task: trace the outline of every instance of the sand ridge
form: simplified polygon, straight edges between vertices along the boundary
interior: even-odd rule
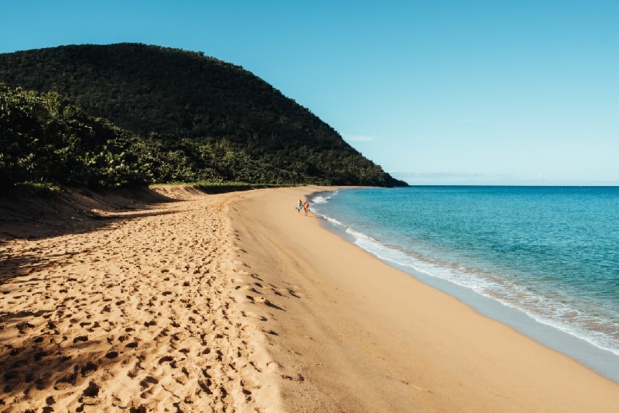
[[[247,412],[277,410],[279,397],[277,387],[271,383],[277,367],[260,348],[260,331],[251,325],[253,319],[237,310],[235,303],[244,281],[237,272],[242,263],[234,260],[234,247],[226,209],[233,194],[212,196],[182,191],[181,201],[159,204],[134,218],[115,220],[97,230],[36,239],[14,239],[0,244],[0,412],[38,411],[98,411]],[[163,188],[162,193],[169,197],[180,195],[178,191]]]

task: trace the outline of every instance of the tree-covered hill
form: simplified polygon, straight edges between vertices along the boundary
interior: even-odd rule
[[[137,44],[117,44],[105,46],[93,45],[69,46],[4,54],[0,54],[0,81],[12,87],[18,87],[43,93],[56,92],[94,117],[104,118],[144,139],[145,144],[158,155],[163,154],[174,170],[151,178],[158,182],[167,180],[192,181],[203,179],[289,184],[304,183],[393,186],[405,184],[392,177],[345,142],[337,132],[309,111],[283,95],[267,83],[240,67],[194,52]]]

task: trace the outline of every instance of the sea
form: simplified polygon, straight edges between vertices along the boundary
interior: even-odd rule
[[[314,193],[311,197],[312,209],[322,220],[324,225],[389,264],[434,287],[454,296],[484,315],[502,322],[541,343],[579,361],[604,376],[619,383],[619,187],[526,187],[504,186],[412,186],[403,188],[366,188]]]

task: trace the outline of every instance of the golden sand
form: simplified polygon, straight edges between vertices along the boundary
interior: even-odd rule
[[[3,240],[0,247],[0,412],[128,411],[145,412],[615,412],[619,403],[619,387],[565,356],[544,347],[501,324],[481,316],[462,303],[385,264],[320,226],[320,218],[295,211],[296,201],[318,187],[263,190],[211,196],[184,189],[163,187],[154,190],[177,202],[151,203],[123,211],[88,205],[92,216],[70,231],[44,232],[51,224],[41,219],[19,221],[23,231],[44,237],[22,238],[7,230],[20,214],[0,207]]]

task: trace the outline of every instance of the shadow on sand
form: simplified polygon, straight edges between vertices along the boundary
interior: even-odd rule
[[[83,189],[40,190],[36,191],[25,189],[0,194],[0,244],[13,239],[38,239],[91,231],[108,225],[112,222],[167,212],[155,209],[157,204],[180,201],[147,187],[140,188],[117,189],[98,191]]]

